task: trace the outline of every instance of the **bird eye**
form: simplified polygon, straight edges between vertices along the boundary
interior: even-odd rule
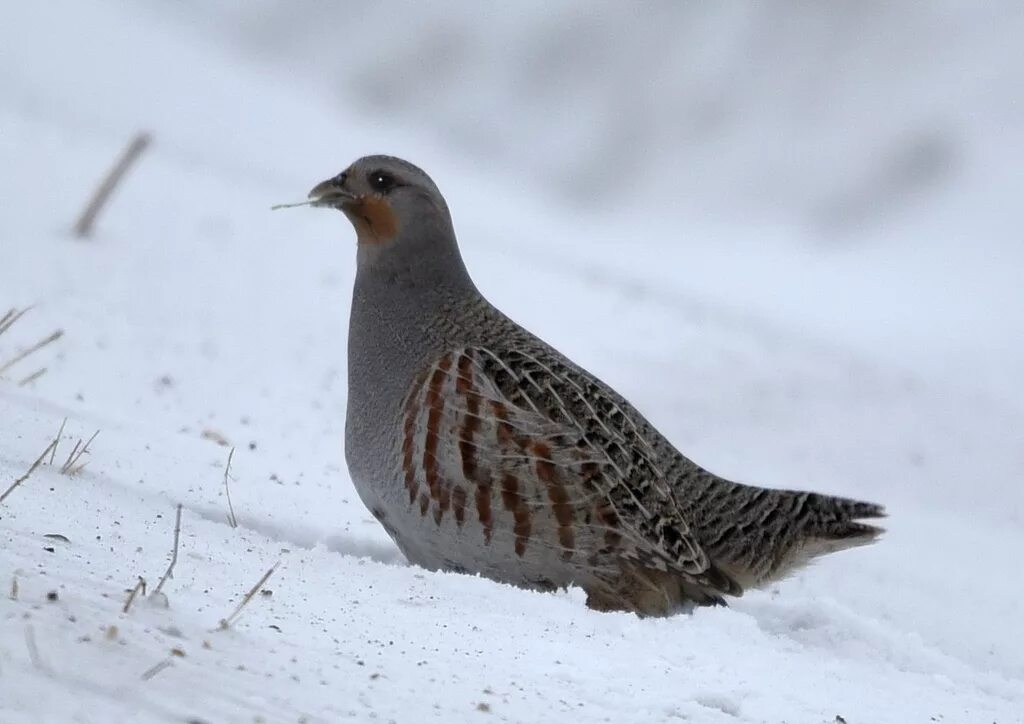
[[[394,187],[396,184],[394,177],[383,171],[375,171],[370,174],[368,179],[371,187],[377,192],[385,193]]]

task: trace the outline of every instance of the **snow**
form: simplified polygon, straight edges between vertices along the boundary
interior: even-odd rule
[[[0,378],[0,492],[27,470],[68,419],[54,465],[44,464],[0,505],[0,721],[471,721],[922,722],[1024,722],[1024,653],[1018,555],[1024,550],[1022,320],[1013,178],[1023,127],[1003,96],[1022,67],[998,51],[1018,19],[994,4],[986,18],[1006,20],[989,37],[979,22],[950,38],[949,55],[966,76],[983,71],[989,88],[981,103],[964,80],[946,97],[922,61],[907,64],[880,92],[886,99],[914,83],[921,91],[878,127],[855,115],[842,155],[826,142],[841,131],[835,110],[816,116],[799,148],[826,145],[845,169],[871,179],[870,153],[930,109],[963,106],[964,161],[895,212],[835,237],[809,230],[810,191],[829,197],[828,170],[787,165],[775,185],[762,180],[781,156],[756,151],[766,135],[792,132],[783,107],[754,105],[746,135],[741,123],[708,148],[725,153],[704,187],[687,176],[681,187],[694,201],[671,205],[662,168],[648,187],[629,193],[631,174],[567,199],[556,166],[600,180],[624,161],[600,144],[601,83],[578,89],[579,118],[560,117],[541,154],[509,152],[543,136],[535,107],[551,88],[524,96],[523,127],[494,133],[500,148],[444,140],[438,129],[471,106],[456,90],[384,112],[361,95],[372,43],[346,27],[354,60],[326,55],[335,10],[260,12],[247,3],[182,4],[173,10],[89,0],[12,7],[0,34],[0,308],[35,306],[0,339],[0,362],[60,327],[64,336]],[[750,592],[732,606],[659,621],[588,611],[578,589],[547,595],[409,567],[354,494],[343,460],[346,318],[354,261],[351,230],[340,216],[304,209],[270,212],[367,151],[402,154],[428,169],[448,196],[471,271],[497,304],[625,393],[690,456],[723,474],[747,481],[857,496],[888,505],[888,533],[878,545],[833,556],[766,591]],[[451,86],[479,88],[481,138],[502,112],[499,50],[524,37],[557,49],[559,17],[523,4],[490,51],[468,42],[479,64],[455,63]],[[156,139],[101,216],[93,240],[77,241],[67,231],[100,174],[139,128]],[[739,11],[700,21],[729,40],[701,43],[692,83],[756,23]],[[125,614],[128,592],[142,575],[152,590],[169,565],[177,504],[183,505],[179,556],[161,597],[138,596]],[[831,94],[855,105],[862,80],[888,63],[868,55]],[[420,24],[464,38],[493,18],[468,6],[458,21]],[[98,429],[80,475],[61,475],[63,458]],[[229,484],[238,528],[229,526],[223,476],[228,453],[209,433],[235,446]],[[433,47],[405,23],[380,47]],[[280,564],[228,629],[219,627],[264,573]],[[592,26],[597,38],[626,19],[605,8]],[[746,154],[752,168],[730,197],[728,180]],[[353,20],[376,28],[393,16],[372,8]],[[578,165],[595,156],[610,164],[585,175]],[[24,388],[16,383],[42,365],[48,372]],[[959,21],[937,12],[933,33]]]

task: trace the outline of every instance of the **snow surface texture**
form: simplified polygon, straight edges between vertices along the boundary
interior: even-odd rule
[[[68,418],[54,465],[44,464],[0,506],[0,722],[123,721],[376,721],[1024,722],[1021,582],[1024,391],[1020,383],[1022,301],[1010,283],[1023,258],[989,210],[1012,196],[1005,183],[1021,138],[1020,105],[981,104],[961,135],[1001,123],[1005,164],[969,158],[892,219],[834,238],[783,218],[760,224],[749,193],[727,200],[730,159],[709,180],[701,203],[742,210],[737,217],[687,216],[662,168],[639,197],[627,192],[647,170],[622,164],[598,210],[556,194],[548,152],[510,157],[441,141],[428,120],[442,118],[447,95],[383,112],[335,81],[347,66],[356,85],[375,51],[367,30],[387,20],[368,8],[345,28],[328,4],[262,16],[253,3],[182,4],[173,17],[127,4],[67,0],[12,7],[0,31],[0,308],[36,306],[0,339],[0,364],[57,327],[67,334],[0,378],[0,492],[28,469]],[[807,487],[886,503],[889,532],[878,545],[831,557],[770,590],[749,593],[732,606],[659,621],[587,611],[580,591],[533,594],[467,576],[435,574],[409,567],[354,494],[343,465],[345,322],[354,261],[351,230],[339,215],[303,210],[269,213],[364,152],[402,154],[427,168],[447,193],[472,271],[497,304],[624,392],[689,455],[725,476],[771,485]],[[66,232],[103,170],[140,127],[156,140],[101,217],[93,240],[76,241]],[[948,43],[995,84],[1020,72],[974,24]],[[791,126],[753,114],[749,136],[737,126],[719,148],[752,159],[754,177],[775,163],[752,152]],[[860,117],[851,119],[839,164],[868,178],[874,130]],[[152,590],[169,563],[178,503],[184,506],[179,556],[160,597],[138,596],[125,614],[126,591],[142,576]],[[503,40],[535,32],[542,41],[568,21],[525,5]],[[456,61],[477,68],[481,108],[500,90],[493,57]],[[79,475],[59,472],[75,441],[100,429]],[[230,527],[222,477],[229,449],[208,439],[212,431],[235,446],[230,489],[239,527]],[[784,196],[793,176],[824,197],[835,187],[810,181],[792,168],[767,187]],[[268,568],[277,570],[225,631],[219,626]],[[858,65],[830,93],[841,99],[869,73]],[[754,18],[717,20],[735,44]],[[985,16],[1009,34],[1019,18],[994,6]],[[331,66],[307,62],[330,40],[338,52]],[[583,117],[603,119],[601,102],[576,98]],[[278,58],[255,57],[276,24]],[[499,22],[466,10],[454,29]],[[910,102],[888,110],[908,124],[922,107]],[[901,66],[886,95],[920,78]],[[338,32],[308,37],[310,16]],[[41,365],[48,373],[23,388],[16,383]],[[705,64],[717,45],[697,31]],[[381,89],[403,74],[383,63]],[[581,142],[563,153],[601,157]],[[942,290],[971,298],[957,307]],[[764,207],[788,206],[754,193]]]

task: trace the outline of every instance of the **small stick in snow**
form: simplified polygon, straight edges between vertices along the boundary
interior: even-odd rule
[[[168,656],[143,673],[141,677],[144,680],[149,680],[165,669],[171,666],[175,657],[185,657],[185,652],[181,649],[177,648],[173,648]]]
[[[45,374],[49,370],[45,367],[42,367],[29,375],[18,382],[18,387],[25,387],[38,379]]]
[[[127,614],[136,597],[140,594],[145,595],[146,589],[146,584],[145,579],[139,576],[138,581],[135,586],[130,592],[128,597],[122,609],[122,613]]]
[[[61,474],[72,476],[76,475],[81,472],[87,464],[88,461],[78,464],[79,459],[88,452],[89,445],[100,434],[98,429],[88,440],[83,447],[81,439],[79,439],[60,470]]]
[[[181,526],[182,504],[178,504],[174,532],[174,539],[172,557],[169,565],[166,571],[151,594],[151,598],[160,593],[167,579],[172,577],[173,570],[177,561],[178,555]]]
[[[173,662],[171,656],[166,657],[168,658],[163,659],[142,674],[141,677],[144,680],[149,680],[165,669],[171,666]]]
[[[230,495],[229,480],[229,472],[235,449],[233,446],[229,453],[224,472],[224,485],[229,509],[229,513],[227,519],[232,528],[237,528],[238,524],[234,511]]]
[[[10,600],[14,601],[18,600],[19,587],[17,577],[13,575],[9,596]]]
[[[64,464],[61,467],[61,473],[65,474],[66,470],[68,470],[72,460],[81,447],[82,441],[81,439],[78,439]]]
[[[64,333],[63,330],[58,329],[49,336],[33,345],[20,353],[7,362],[0,366],[0,374],[2,374],[10,368],[30,355],[62,337]]]
[[[59,442],[62,438],[63,433],[67,420],[66,416],[62,421],[62,422],[57,435],[55,439],[55,443],[52,448],[48,464],[52,466],[54,463],[54,459]]]
[[[95,219],[117,186],[130,168],[151,142],[151,137],[145,133],[138,133],[131,141],[115,164],[107,174],[95,191],[92,197],[73,227],[73,233],[81,239],[90,235]]]
[[[0,335],[5,330],[9,319],[16,313],[16,308],[11,308],[4,315],[0,320]]]
[[[12,307],[0,320],[0,336],[13,326],[25,313],[29,311],[32,307],[31,306],[21,310]]]
[[[231,614],[226,618],[221,620],[219,626],[220,630],[225,630],[231,626],[237,619],[242,610],[256,594],[259,589],[264,585],[280,564],[280,560],[273,565],[249,591]]]
[[[41,464],[46,457],[55,449],[58,439],[54,439],[30,467],[26,473],[14,481],[0,496],[0,504],[19,486],[26,481]]]

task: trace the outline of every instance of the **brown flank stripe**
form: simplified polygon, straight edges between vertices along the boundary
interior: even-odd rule
[[[490,483],[480,483],[477,488],[475,495],[475,499],[479,521],[483,527],[484,539],[485,545],[489,545],[492,539],[493,527],[493,516],[491,506],[492,489]]]
[[[471,372],[472,364],[472,358],[469,351],[464,351],[459,357],[457,366],[456,389],[456,393],[464,395],[473,389]]]
[[[491,400],[490,405],[494,416],[497,420],[497,437],[499,445],[509,442],[513,439],[513,430],[512,426],[508,420],[508,409],[502,402]]]
[[[438,513],[436,517],[436,522],[440,525],[440,520],[444,512],[448,511],[451,505],[451,497],[450,488],[446,486],[441,486],[438,502]]]
[[[455,486],[452,491],[452,502],[454,514],[457,525],[461,528],[465,520],[466,505],[467,499],[467,494],[465,490],[462,486]]]
[[[402,450],[405,485],[408,491],[410,506],[414,503],[418,490],[414,460],[415,434],[416,424],[420,409],[419,398],[426,375],[422,373],[415,382],[412,390],[406,402],[403,425],[403,441]]]
[[[600,501],[595,508],[595,513],[597,518],[601,523],[609,528],[617,528],[619,523],[618,517],[609,501]]]
[[[591,462],[586,462],[581,465],[581,470],[583,474],[583,483],[589,485],[592,481],[600,476],[601,472],[601,468],[597,463]]]
[[[619,519],[611,504],[606,501],[601,501],[595,508],[595,514],[598,521],[606,527],[603,537],[607,553],[619,547],[622,539],[622,534],[618,531],[619,523]]]
[[[452,363],[452,355],[446,354],[439,362],[430,379],[425,401],[428,412],[427,424],[422,462],[430,497],[442,503],[442,483],[438,469],[437,452],[440,439],[440,429],[443,411],[442,388]],[[435,514],[435,520],[439,523],[447,506],[443,504]]]
[[[481,474],[477,457],[479,451],[474,439],[481,428],[480,410],[482,398],[473,383],[473,359],[472,352],[467,350],[460,355],[457,366],[456,393],[466,397],[466,409],[458,435],[458,446],[464,480],[469,483],[476,483],[477,487],[474,496],[478,519],[483,529],[484,541],[485,545],[490,545],[493,533],[492,490],[489,473],[486,480]],[[467,494],[463,488],[457,487],[453,492],[453,503],[457,523],[461,525],[464,519]]]
[[[525,554],[526,547],[531,533],[531,517],[529,509],[519,493],[519,481],[514,475],[505,474],[502,481],[502,497],[505,507],[513,513],[514,525],[513,531],[515,536],[515,553],[521,557]]]
[[[479,414],[480,402],[480,396],[474,387],[472,381],[472,358],[468,352],[459,357],[456,385],[456,392],[466,397],[466,411],[459,434],[458,445],[462,466],[463,476],[468,482],[476,479],[477,468],[475,436],[481,425]]]
[[[557,480],[557,470],[552,458],[551,448],[549,444],[537,441],[531,444],[531,451],[537,457],[535,465],[537,476],[547,487],[548,495],[558,526],[558,533],[559,541],[563,549],[562,557],[567,560],[573,556],[575,546],[573,524],[573,511],[566,487]]]

